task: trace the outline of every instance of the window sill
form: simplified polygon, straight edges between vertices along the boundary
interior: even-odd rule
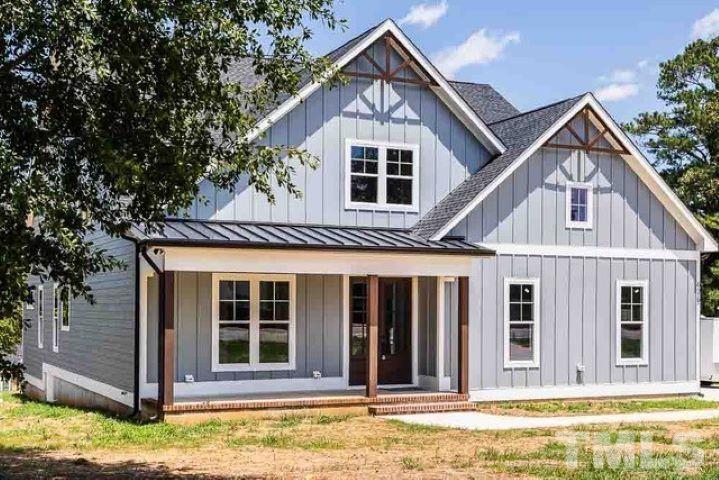
[[[648,360],[644,359],[620,359],[616,361],[616,366],[648,366]]]
[[[357,210],[380,211],[394,212],[411,213],[419,213],[419,207],[414,205],[379,204],[354,202],[350,202],[345,205],[345,210]]]
[[[505,362],[504,369],[508,369],[512,370],[517,369],[539,369],[539,362],[532,361],[522,362],[517,362]]]
[[[66,327],[61,327],[61,331],[64,332],[68,332],[70,331],[70,327],[68,326]]]
[[[296,369],[295,365],[290,363],[280,364],[275,363],[271,364],[231,364],[213,365],[211,371],[215,373],[228,372],[254,372],[277,371],[292,371]]]
[[[590,223],[584,222],[569,222],[565,225],[567,229],[575,229],[588,230],[592,230],[594,226]]]

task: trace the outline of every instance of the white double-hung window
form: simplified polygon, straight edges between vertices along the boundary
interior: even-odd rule
[[[617,314],[616,341],[617,365],[644,365],[648,363],[648,281],[632,281],[620,280],[617,284]]]
[[[593,186],[589,183],[584,183],[568,182],[566,186],[566,228],[578,228],[591,229],[593,225]]]
[[[346,151],[345,207],[349,209],[363,209],[409,211],[418,211],[419,203],[419,149],[417,145],[377,142],[368,142],[356,140],[347,140]]]
[[[522,279],[516,278],[506,278],[504,292],[504,368],[533,368],[539,366],[539,331],[540,327],[539,316],[539,279],[535,278]]]
[[[237,274],[213,274],[213,300],[212,353],[213,371],[240,371],[291,370],[295,368],[295,279],[293,275]]]

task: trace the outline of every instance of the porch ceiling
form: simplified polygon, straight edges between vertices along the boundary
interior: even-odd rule
[[[458,238],[448,237],[435,241],[426,239],[414,234],[409,230],[386,228],[288,224],[210,220],[167,219],[161,226],[160,232],[147,234],[142,227],[133,226],[131,235],[142,243],[154,245],[193,247],[230,247],[289,249],[338,250],[369,251],[418,254],[422,253],[472,256],[493,255],[493,251],[470,243]]]

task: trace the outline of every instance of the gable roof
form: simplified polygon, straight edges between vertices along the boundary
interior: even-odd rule
[[[391,34],[395,39],[431,78],[437,85],[430,88],[448,107],[452,112],[485,146],[491,153],[500,154],[506,150],[505,146],[492,130],[488,126],[477,111],[468,102],[444,77],[415,45],[409,39],[393,20],[387,19],[380,24],[357,36],[328,54],[336,69],[341,69],[385,34]],[[266,115],[248,135],[249,142],[253,140],[313,93],[328,79],[324,78],[317,80],[302,80],[298,93],[283,100],[279,106]],[[254,80],[247,73],[247,58],[244,65],[240,62],[236,71],[228,74],[228,78],[233,78],[241,82]]]
[[[505,152],[490,161],[453,190],[429,211],[415,226],[413,230],[416,234],[429,238],[435,238],[455,218],[459,216],[463,217],[462,213],[475,197],[486,189],[533,143],[574,105],[582,98],[574,97],[528,112],[516,115],[490,124],[490,128],[500,137],[507,147]]]
[[[507,144],[507,151],[491,161],[452,191],[429,212],[413,229],[413,233],[432,239],[442,238],[515,170],[583,108],[589,106],[630,153],[622,157],[689,234],[702,251],[719,251],[716,241],[694,216],[666,183],[643,154],[591,93],[586,94],[568,99],[490,124],[491,129]]]
[[[449,81],[450,85],[455,89],[481,118],[489,124],[520,114],[521,112],[517,109],[504,97],[490,85],[486,84],[455,81]]]

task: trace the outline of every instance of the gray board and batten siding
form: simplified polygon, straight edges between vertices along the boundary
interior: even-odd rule
[[[42,380],[42,364],[46,363],[129,392],[134,390],[135,289],[135,266],[136,258],[135,243],[121,238],[113,238],[102,233],[95,233],[88,238],[98,248],[104,249],[106,253],[124,262],[127,267],[94,275],[87,279],[96,303],[91,304],[82,298],[72,299],[70,306],[70,331],[59,331],[59,352],[53,352],[53,282],[44,282],[44,314],[43,349],[38,348],[37,336],[38,320],[38,307],[25,311],[25,318],[30,319],[29,326],[24,332],[23,358],[28,374]],[[37,287],[40,280],[36,279],[29,284]]]
[[[264,195],[247,186],[247,181],[239,182],[234,191],[218,190],[208,182],[201,182],[200,193],[207,201],[198,200],[186,214],[191,218],[204,219],[266,221],[334,225],[395,227],[410,228],[440,200],[490,159],[490,154],[477,139],[429,88],[413,84],[393,83],[387,84],[377,80],[352,77],[346,85],[320,88],[273,125],[262,140],[273,145],[292,145],[306,150],[320,159],[317,169],[299,165],[293,159],[289,163],[295,167],[294,181],[302,193],[301,199],[294,197],[281,188],[275,188],[276,202],[272,205]],[[354,139],[419,145],[419,212],[407,212],[345,208],[345,139]],[[373,71],[367,59],[361,58],[348,65],[348,71]],[[384,63],[384,45],[380,42],[372,46],[373,58]],[[394,67],[403,60],[394,53],[392,59]]]

